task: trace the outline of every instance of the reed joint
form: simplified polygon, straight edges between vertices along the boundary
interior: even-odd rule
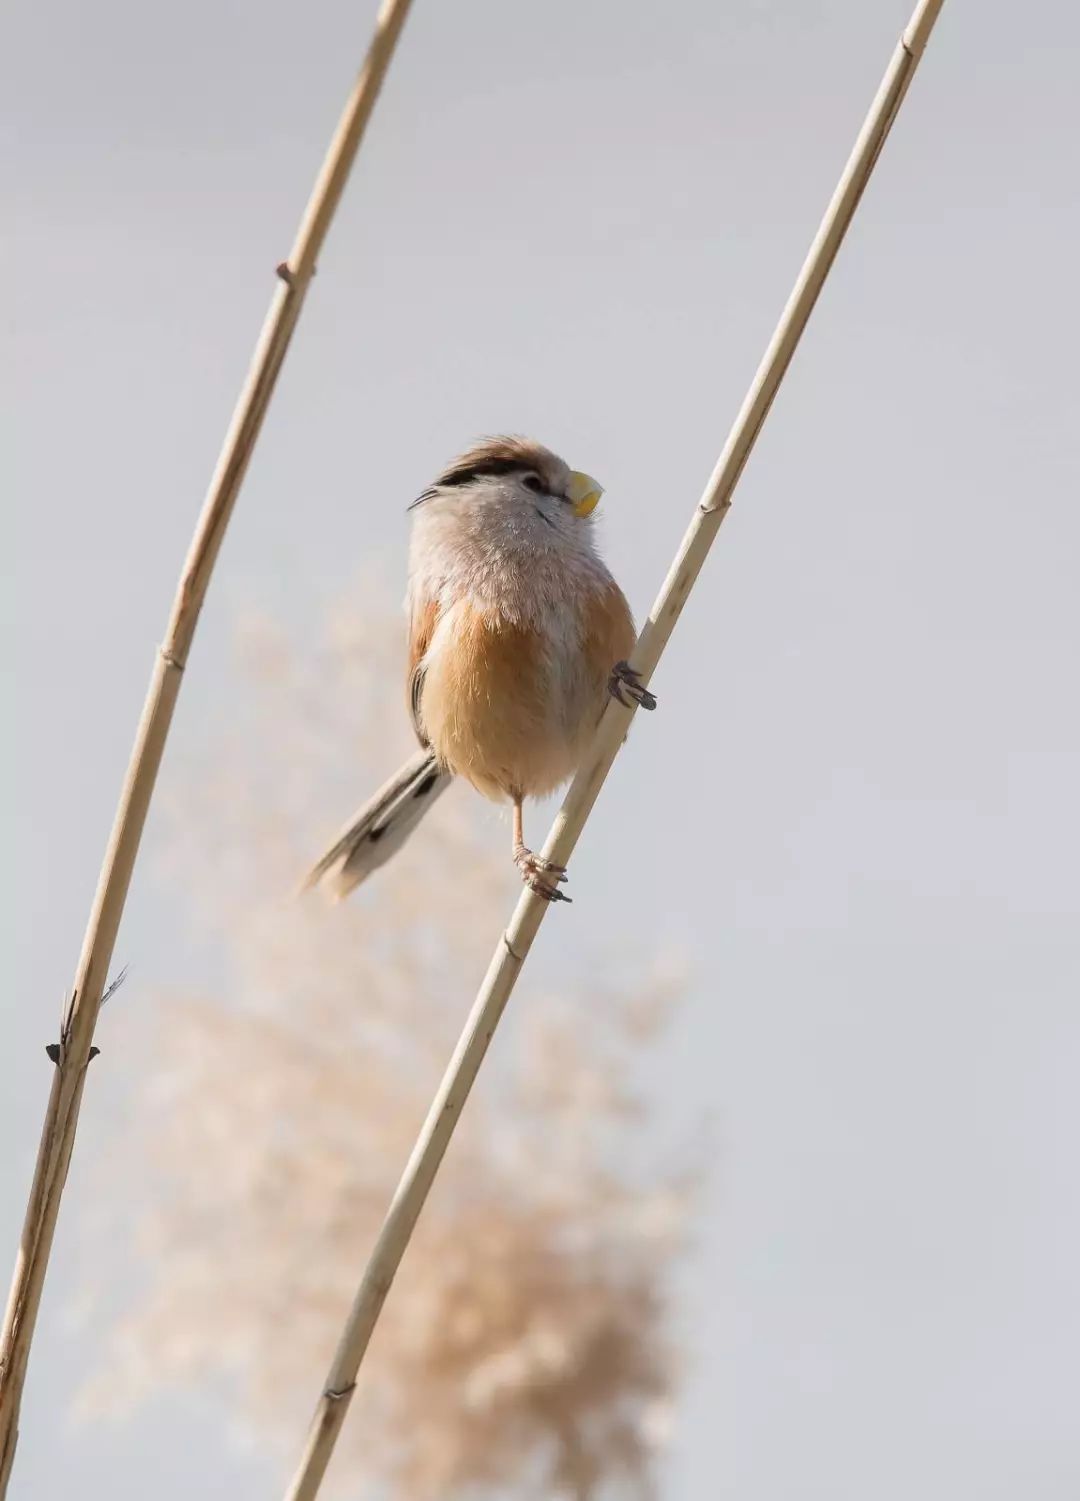
[[[56,1066],[60,1065],[62,1054],[62,1044],[58,1042],[47,1045],[45,1049],[47,1056]],[[99,1055],[101,1050],[96,1046],[91,1046],[88,1056],[88,1063],[94,1058]]]

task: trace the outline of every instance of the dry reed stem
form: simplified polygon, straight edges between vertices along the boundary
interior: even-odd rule
[[[792,357],[901,104],[944,0],[921,0],[900,39],[793,290],[687,532],[631,657],[631,664],[648,683],[726,513],[733,492]],[[497,947],[466,1024],[394,1196],[367,1265],[311,1424],[300,1464],[286,1494],[287,1501],[314,1501],[354,1391],[357,1374],[384,1302],[485,1053],[549,904],[526,890]],[[544,857],[566,865],[624,737],[634,710],[610,701],[588,757],[572,783],[543,850]]]
[[[63,1017],[58,1055],[0,1341],[0,1501],[6,1495],[17,1442],[19,1409],[36,1318],[73,1144],[91,1047],[109,965],[183,672],[217,555],[324,242],[412,1],[384,0],[367,54],[314,187],[289,258],[278,267],[279,280],[195,532],[174,599],[165,639],[158,651],[87,926],[72,992]]]

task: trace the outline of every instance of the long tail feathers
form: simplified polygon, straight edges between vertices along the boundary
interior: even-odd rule
[[[303,890],[321,884],[335,901],[340,900],[395,854],[453,778],[450,773],[439,770],[434,753],[422,750],[402,767],[350,820],[337,840],[313,868],[303,883]]]

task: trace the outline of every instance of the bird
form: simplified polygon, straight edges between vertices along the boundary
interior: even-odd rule
[[[593,518],[603,487],[533,439],[514,435],[483,438],[451,461],[408,507],[412,517],[407,586],[408,655],[405,699],[420,749],[357,811],[303,883],[340,900],[395,855],[456,776],[489,798],[512,806],[512,858],[526,886],[549,902],[565,901],[566,868],[535,854],[524,842],[523,801],[545,796],[569,780],[580,765],[610,694],[627,707],[655,710],[657,700],[628,662],[637,634],[628,601],[597,551]]]

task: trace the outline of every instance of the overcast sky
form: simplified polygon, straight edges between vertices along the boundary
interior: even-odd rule
[[[575,906],[544,927],[535,963],[552,976],[590,932],[628,922],[685,945],[696,983],[656,1077],[673,1125],[713,1113],[721,1141],[700,1253],[686,1288],[695,1359],[665,1470],[664,1501],[908,1501],[1076,1501],[1080,1129],[1080,749],[1076,319],[1079,8],[1062,0],[950,1],[704,574],[654,683],[662,708],[631,737],[574,862]],[[178,775],[236,685],[226,647],[238,611],[254,603],[303,628],[372,555],[403,577],[407,504],[442,461],[480,431],[527,430],[605,482],[604,548],[640,616],[648,609],[732,420],[909,10],[909,0],[703,0],[648,6],[610,0],[418,0],[311,293],[204,612],[163,775]],[[50,1079],[45,1053],[72,973],[124,762],[177,572],[273,282],[367,39],[374,7],[340,0],[16,3],[8,7],[2,79],[6,221],[4,650],[13,728],[7,739],[6,983],[0,1073],[0,1276],[7,1277]],[[276,1496],[281,1475],[233,1443],[209,1400],[155,1401],[125,1429],[73,1426],[66,1412],[91,1355],[66,1322],[89,1164],[123,1101],[124,1011],[104,1019],[27,1389],[13,1501]],[[127,1006],[167,979],[179,934],[167,893],[140,870],[117,952],[133,964]]]

